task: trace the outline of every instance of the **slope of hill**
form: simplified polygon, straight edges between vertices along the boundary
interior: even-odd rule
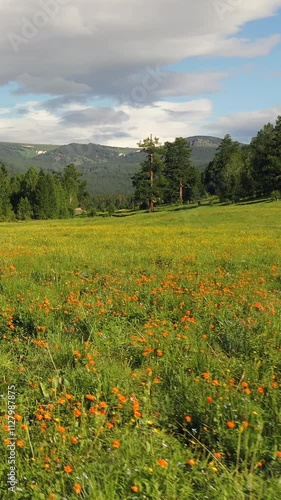
[[[140,167],[140,163],[144,158],[144,154],[138,148],[124,148],[104,146],[95,144],[73,144],[58,146],[53,145],[9,143],[0,142],[0,161],[6,162],[10,173],[15,174],[26,171],[30,166],[47,171],[63,169],[67,164],[74,163],[87,181],[88,190],[93,194],[103,194],[132,193],[131,177]],[[187,138],[192,150],[192,163],[201,170],[206,166],[213,157],[221,139],[205,136],[196,136]]]
[[[187,142],[188,142],[192,150],[192,161],[193,165],[197,167],[201,170],[203,170],[213,158],[216,151],[222,140],[222,139],[214,137],[208,136],[193,136],[187,138]]]

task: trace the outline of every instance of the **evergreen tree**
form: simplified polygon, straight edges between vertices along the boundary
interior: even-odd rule
[[[190,155],[191,157],[191,149],[185,138],[179,137],[173,142],[166,142],[163,149],[164,155],[164,161],[165,165],[164,170],[164,174],[167,180],[167,188],[165,194],[165,202],[172,203],[178,201],[183,202],[191,199],[197,190],[200,176],[197,169],[191,165]]]
[[[251,158],[253,174],[254,175],[256,191],[258,195],[269,195],[274,190],[281,190],[281,115],[277,119],[275,127],[269,123],[262,128],[258,133],[256,137],[251,140]]]
[[[239,189],[239,184],[241,165],[241,157],[239,156],[240,146],[238,142],[232,141],[231,137],[228,133],[222,141],[218,148],[213,160],[209,164],[205,172],[205,184],[207,191],[211,194],[215,194],[219,196],[221,200],[230,199],[236,196],[236,194]]]
[[[22,196],[22,182],[24,175],[25,174],[22,174],[14,176],[10,179],[10,201],[14,213],[17,213],[17,210],[19,202]]]
[[[62,184],[67,194],[69,207],[73,209],[77,208],[79,200],[79,195],[85,186],[84,181],[82,185],[80,180],[81,174],[77,170],[73,163],[66,166],[63,171],[62,180]]]
[[[26,197],[21,197],[18,204],[17,209],[17,218],[20,220],[29,220],[32,218],[33,214],[33,212],[32,207],[28,198]]]
[[[21,195],[28,198],[29,201],[31,205],[34,205],[35,199],[35,192],[38,181],[39,176],[39,172],[34,167],[30,167],[24,175],[22,179],[21,186]]]
[[[0,168],[0,220],[8,220],[13,219],[14,215],[12,207],[10,200],[11,191],[10,180],[7,169],[6,165],[2,161]]]
[[[46,174],[41,170],[38,177],[38,180],[35,191],[35,202],[34,211],[36,219],[48,219],[53,218],[54,212],[55,212],[53,190],[53,178],[51,174]]]
[[[257,136],[252,139],[251,144],[251,162],[254,175],[256,192],[258,196],[271,193],[272,188],[272,176],[273,172],[272,165],[272,158],[274,158],[274,126],[269,123],[258,132]]]
[[[161,155],[161,150],[158,138],[154,138],[150,137],[145,139],[137,145],[147,153],[147,157],[141,164],[141,170],[134,175],[132,179],[133,185],[135,188],[135,193],[134,200],[142,206],[148,206],[150,212],[154,211],[155,202],[162,199],[165,187],[165,178],[163,174],[164,164]]]
[[[243,167],[240,172],[240,198],[254,197],[255,193],[255,184],[253,175],[253,171],[251,161],[251,150],[250,145],[243,145],[241,148],[241,154],[243,163]]]

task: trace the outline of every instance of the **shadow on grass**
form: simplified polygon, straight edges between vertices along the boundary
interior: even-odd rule
[[[134,212],[132,213],[127,213],[113,214],[110,216],[118,218],[130,217],[135,215],[139,212]]]
[[[192,209],[199,208],[198,205],[188,205],[186,206],[180,206],[176,208],[175,208],[171,211],[183,211]]]
[[[237,201],[236,205],[247,205],[263,203],[271,203],[273,200],[267,197],[265,198],[255,198],[244,201],[238,202]]]

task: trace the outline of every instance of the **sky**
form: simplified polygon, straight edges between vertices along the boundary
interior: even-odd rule
[[[233,139],[248,143],[267,122],[274,123],[281,110],[280,84],[281,80],[281,0],[141,0],[24,0],[0,0],[1,14],[0,47],[0,141],[39,144],[93,143],[123,147],[136,147],[137,142],[150,135],[159,137],[162,143],[180,137],[203,135],[222,137],[229,133]]]

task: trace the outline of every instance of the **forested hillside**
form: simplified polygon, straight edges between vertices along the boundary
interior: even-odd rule
[[[73,163],[86,181],[88,190],[92,194],[131,194],[133,190],[131,178],[139,169],[140,164],[144,159],[144,154],[137,148],[122,148],[105,146],[94,144],[71,144],[62,146],[6,143],[0,143],[0,161],[5,162],[9,173],[14,174],[25,172],[32,166],[40,170],[42,168],[45,172],[60,171],[67,165]],[[195,136],[186,139],[191,147],[191,157],[193,165],[203,170],[213,157],[221,139],[203,136]]]

